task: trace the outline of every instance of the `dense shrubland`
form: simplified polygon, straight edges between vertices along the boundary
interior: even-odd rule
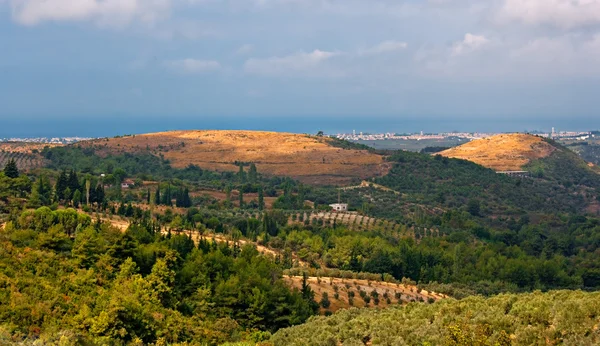
[[[556,291],[548,293],[504,294],[492,298],[472,297],[462,300],[444,300],[431,304],[412,303],[406,306],[388,308],[383,310],[353,309],[339,312],[329,317],[313,317],[304,325],[281,330],[274,335],[271,341],[274,345],[338,345],[446,345],[450,346],[523,345],[597,345],[600,341],[600,332],[598,328],[598,317],[600,313],[600,294],[577,291]]]
[[[302,322],[315,312],[312,299],[306,299],[298,292],[291,291],[282,280],[282,269],[271,259],[260,255],[252,245],[240,246],[203,240],[196,246],[189,237],[182,235],[163,236],[140,224],[123,233],[107,224],[96,221],[71,209],[53,211],[46,207],[12,217],[0,234],[0,340],[11,342],[42,340],[47,343],[84,344],[138,344],[187,342],[213,344],[249,338]]]

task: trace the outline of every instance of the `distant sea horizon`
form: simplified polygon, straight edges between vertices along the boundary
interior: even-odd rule
[[[114,117],[57,118],[47,117],[39,119],[15,118],[0,121],[0,138],[72,137],[111,137],[119,135],[134,134],[179,130],[256,130],[313,134],[322,131],[329,134],[359,132],[382,133],[417,133],[421,131],[425,133],[454,132],[550,132],[553,126],[556,131],[590,131],[600,129],[600,119],[575,119],[571,118],[559,119],[526,118],[522,119],[471,119],[446,117],[440,118],[404,118],[363,116],[344,117],[337,115],[318,117],[313,116],[259,117],[255,116],[241,117],[159,117],[146,118],[132,116]]]

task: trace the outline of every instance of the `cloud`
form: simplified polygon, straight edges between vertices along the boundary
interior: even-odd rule
[[[402,42],[398,41],[388,40],[381,43],[377,45],[361,51],[360,50],[359,55],[376,55],[394,52],[405,49],[409,46],[406,42]]]
[[[150,23],[169,15],[171,0],[11,0],[13,19],[23,25],[33,26],[48,21],[80,21],[91,20],[105,25],[118,26],[126,25],[134,21]]]
[[[485,36],[475,35],[467,33],[462,41],[456,42],[453,46],[452,51],[452,55],[455,56],[463,54],[470,51],[474,51],[479,49],[489,43],[489,40]]]
[[[249,74],[266,75],[291,75],[307,73],[311,73],[320,68],[322,64],[334,57],[342,53],[323,51],[317,49],[310,53],[302,52],[283,57],[272,57],[265,59],[248,59],[244,65],[244,71]]]
[[[600,24],[600,0],[505,0],[501,9],[499,15],[502,20],[514,20],[522,22],[529,25],[550,25],[565,29],[571,29],[584,26]]]
[[[250,53],[254,51],[254,46],[250,44],[245,44],[238,48],[238,49],[236,52],[236,54],[241,55],[245,55]]]
[[[209,72],[221,69],[221,65],[218,61],[212,60],[200,60],[188,58],[189,59],[174,60],[165,62],[165,66],[173,70],[181,73],[192,74],[196,74]]]

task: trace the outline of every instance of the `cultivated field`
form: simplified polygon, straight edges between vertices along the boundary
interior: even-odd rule
[[[25,171],[41,167],[45,164],[43,157],[39,154],[48,144],[23,143],[21,142],[7,142],[5,143],[0,143],[0,170],[4,167],[9,160],[14,159],[19,170],[25,170]]]
[[[440,152],[439,154],[447,157],[468,160],[489,168],[499,171],[521,170],[527,164],[533,160],[547,157],[554,152],[556,148],[539,137],[526,134],[503,134],[483,139],[476,140],[454,148]]]
[[[345,225],[349,230],[356,231],[370,231],[377,230],[392,233],[402,238],[408,237],[418,239],[425,237],[435,237],[440,235],[439,229],[421,227],[415,226],[407,227],[395,222],[388,220],[375,218],[355,213],[323,212],[292,212],[289,220],[289,224],[300,223],[306,223],[313,224],[313,223],[334,225]]]
[[[432,302],[446,298],[446,296],[432,292],[420,290],[414,285],[410,285],[391,283],[380,281],[372,281],[348,278],[312,277],[308,277],[307,282],[315,294],[315,299],[318,303],[322,298],[324,293],[326,293],[331,304],[327,309],[321,307],[321,312],[329,311],[334,312],[341,309],[347,309],[353,307],[360,307],[383,308],[392,305],[404,304],[415,301]],[[303,277],[299,276],[284,276],[285,281],[291,286],[300,290],[302,286]]]
[[[131,152],[150,152],[168,159],[175,168],[183,168],[191,164],[197,165],[204,169],[234,172],[238,170],[237,162],[255,163],[259,172],[267,175],[288,176],[307,183],[344,185],[357,180],[386,174],[390,167],[385,161],[384,157],[364,150],[344,149],[332,146],[330,139],[299,134],[247,131],[175,131],[97,140],[77,144],[84,146],[94,146],[100,154]]]

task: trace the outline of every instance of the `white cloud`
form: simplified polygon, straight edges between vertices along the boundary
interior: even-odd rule
[[[500,12],[500,18],[504,20],[515,20],[532,25],[551,25],[565,29],[569,29],[589,25],[600,24],[600,0],[505,0]]]
[[[398,41],[388,40],[381,43],[377,45],[361,51],[358,53],[361,55],[376,55],[388,53],[406,49],[408,46],[406,42],[402,42]]]
[[[136,21],[150,23],[169,15],[171,0],[11,0],[13,19],[24,25],[36,25],[48,21],[79,21],[92,20],[100,24],[120,26]]]
[[[479,49],[489,43],[489,40],[485,36],[479,35],[475,35],[467,33],[462,41],[456,42],[453,46],[452,51],[452,55],[455,56],[463,54],[470,51],[474,51]]]
[[[301,52],[299,53],[283,57],[273,57],[265,59],[251,59],[247,60],[244,66],[244,70],[248,73],[262,75],[284,75],[308,73],[312,72],[319,68],[323,63],[336,56],[342,54],[337,52],[332,52],[322,51],[317,49],[310,53]]]
[[[238,49],[236,52],[236,54],[241,55],[245,55],[250,53],[254,50],[254,46],[250,44],[245,44],[238,48]]]
[[[532,40],[521,46],[515,48],[510,51],[508,55],[507,64],[517,71],[531,75],[546,76],[584,76],[588,77],[600,75],[600,67],[597,63],[600,59],[600,33],[589,37],[569,34],[550,38],[544,37]]]
[[[168,61],[164,65],[175,71],[183,73],[192,74],[204,73],[213,71],[221,69],[221,65],[218,61],[210,60],[200,60],[188,58],[189,59],[185,59]]]

